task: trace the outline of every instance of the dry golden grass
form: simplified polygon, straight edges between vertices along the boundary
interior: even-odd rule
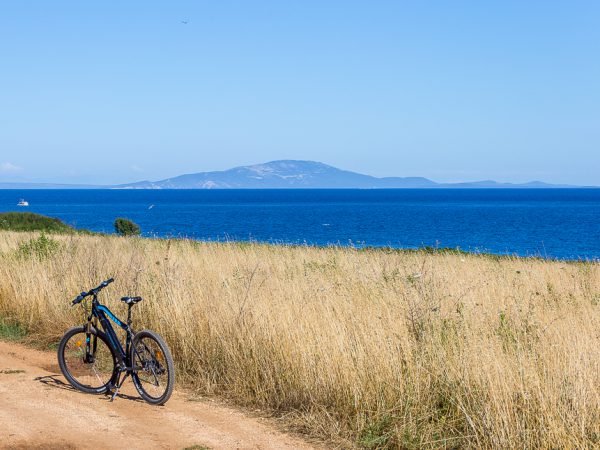
[[[2,232],[0,236],[0,316],[23,325],[38,342],[56,341],[64,330],[82,320],[82,311],[69,308],[69,301],[78,293],[113,275],[117,281],[100,296],[116,313],[124,314],[117,297],[137,293],[146,299],[135,308],[138,327],[153,328],[164,336],[172,348],[181,381],[201,392],[225,396],[242,404],[263,408],[289,418],[310,432],[338,442],[373,448],[459,447],[591,447],[600,445],[600,266],[595,264],[552,262],[467,255],[414,253],[334,248],[325,249],[247,244],[214,244],[177,240],[167,241],[110,237],[52,236],[60,245],[38,245],[37,234]]]

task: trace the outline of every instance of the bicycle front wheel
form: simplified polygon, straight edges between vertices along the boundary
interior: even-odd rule
[[[88,393],[99,394],[107,392],[117,374],[117,362],[115,354],[103,332],[94,329],[90,334],[89,348],[86,343],[87,336],[85,326],[71,328],[63,337],[58,348],[58,360],[61,371],[69,383],[78,390]]]
[[[174,365],[170,350],[160,335],[148,330],[144,330],[134,335],[131,347],[131,359],[134,370],[132,376],[135,387],[142,398],[151,404],[160,405],[164,404],[170,397],[172,393],[174,384]]]

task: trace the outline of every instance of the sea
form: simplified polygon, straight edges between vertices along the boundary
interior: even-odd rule
[[[160,238],[173,237],[217,242],[242,241],[323,246],[384,247],[417,249],[421,247],[454,248],[475,252],[575,260],[600,260],[600,189],[387,189],[367,190],[341,189],[297,189],[291,190],[0,190],[0,212],[15,211],[29,211],[59,218],[71,226],[112,234],[115,217],[125,217],[141,225],[143,236]],[[28,200],[30,207],[17,207],[20,198]]]

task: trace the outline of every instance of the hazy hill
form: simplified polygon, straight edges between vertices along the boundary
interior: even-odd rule
[[[115,186],[122,189],[214,189],[309,188],[361,188],[365,189],[384,188],[437,188],[442,187],[479,188],[535,187],[539,188],[559,186],[536,182],[522,184],[498,183],[494,181],[488,181],[448,184],[437,183],[424,177],[385,177],[381,178],[344,170],[318,162],[295,160],[281,160],[260,164],[233,168],[228,170],[187,174],[154,182],[146,181]]]

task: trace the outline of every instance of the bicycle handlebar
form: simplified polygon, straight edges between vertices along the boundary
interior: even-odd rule
[[[80,295],[75,298],[72,302],[72,306],[73,306],[80,303],[83,299],[90,295],[96,295],[104,288],[114,281],[114,278],[109,278],[96,287],[87,292],[81,292]]]

